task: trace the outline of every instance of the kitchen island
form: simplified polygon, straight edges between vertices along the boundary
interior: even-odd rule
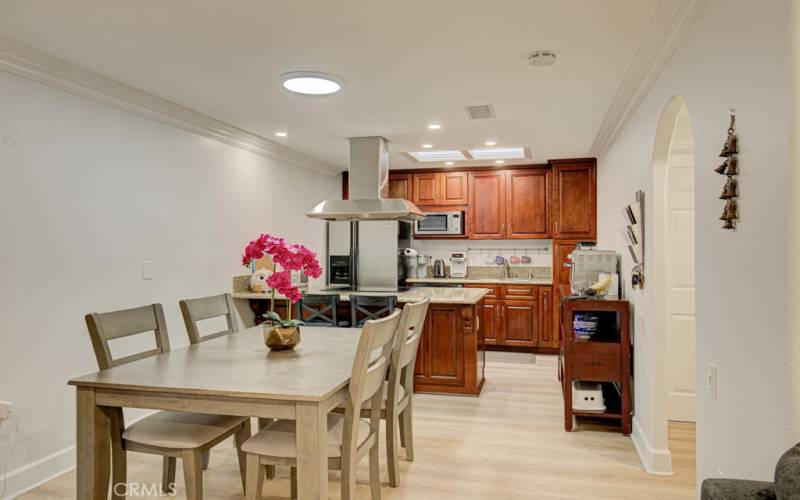
[[[430,298],[430,303],[416,361],[414,374],[415,392],[469,395],[476,396],[480,394],[484,381],[485,351],[481,313],[485,296],[490,290],[482,288],[450,288],[416,287],[405,291],[395,292],[359,292],[359,295],[392,295],[397,297],[399,308],[403,304]],[[237,303],[247,303],[238,309],[244,316],[246,310],[256,310],[265,305],[262,301],[270,301],[270,295],[237,290],[235,284],[233,296]],[[312,289],[305,293],[314,294],[337,294],[342,303],[348,304],[351,292]],[[286,299],[276,299],[276,305],[285,311]],[[254,300],[263,304],[253,304]]]

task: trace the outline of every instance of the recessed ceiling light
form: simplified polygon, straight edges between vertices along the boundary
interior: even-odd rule
[[[434,123],[433,124],[429,124],[428,127],[431,130],[437,130],[441,129],[441,125]]]
[[[524,147],[491,147],[487,148],[479,148],[467,150],[472,159],[479,160],[498,160],[521,159],[529,158],[529,155]]]
[[[274,134],[278,137],[287,137],[287,132],[277,132]]]
[[[448,161],[444,163],[446,164],[444,165],[450,166],[454,165],[454,162],[452,161]]]
[[[418,151],[408,152],[407,155],[411,156],[413,159],[419,162],[437,162],[461,160],[466,160],[466,158],[460,150],[428,150],[424,151]]]
[[[490,141],[486,141],[485,144],[487,146],[495,146],[497,144],[496,141],[492,140],[488,140]]]
[[[533,52],[529,57],[529,63],[533,66],[537,66],[541,67],[545,66],[549,66],[555,63],[557,56],[554,52],[547,50],[540,51]]]
[[[326,95],[338,92],[341,88],[341,84],[338,78],[323,73],[303,71],[285,73],[280,76],[279,80],[284,88],[295,93],[310,95]]]
[[[504,160],[496,160],[495,163],[498,164],[503,164],[504,162]]]
[[[431,144],[424,144],[420,147],[427,149],[429,149],[433,147],[433,145]]]

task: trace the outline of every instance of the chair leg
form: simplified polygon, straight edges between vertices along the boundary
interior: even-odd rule
[[[125,498],[125,494],[118,494],[118,492],[124,492],[126,487],[117,485],[126,485],[127,481],[127,455],[122,442],[121,433],[114,433],[111,438],[112,454],[112,500],[121,500]]]
[[[290,467],[290,497],[295,500],[298,496],[297,489],[297,467]]]
[[[259,432],[265,428],[272,423],[275,419],[267,418],[258,418],[258,426]],[[276,475],[276,469],[274,465],[266,465],[266,477],[269,481],[275,479]]]
[[[401,432],[405,438],[403,444],[406,451],[406,457],[408,461],[414,461],[413,438],[413,408],[412,403],[410,400],[408,404],[401,414]]]
[[[356,500],[356,477],[357,461],[355,452],[352,453],[353,457],[342,457],[340,494],[341,500]]]
[[[176,487],[175,481],[176,471],[176,457],[163,457],[162,478],[162,492],[169,494],[174,492]]]
[[[387,408],[386,417],[386,446],[387,464],[389,479],[389,483],[391,487],[399,487],[399,461],[398,438],[399,417],[397,413],[396,405],[388,405],[394,408]]]
[[[202,470],[207,470],[209,466],[210,460],[210,451],[212,450],[206,450],[202,455]]]
[[[379,450],[378,440],[376,439],[369,452],[369,461],[370,483],[371,500],[381,500],[381,488]]]
[[[187,500],[202,500],[203,496],[202,465],[203,457],[203,453],[197,449],[185,450],[182,455],[183,469]]]
[[[260,500],[263,486],[264,470],[260,463],[258,454],[246,454],[246,475],[245,496],[246,500]]]
[[[249,419],[247,419],[236,433],[234,437],[240,473],[243,489],[246,488],[246,453],[242,451],[241,446],[251,437],[251,424]]]

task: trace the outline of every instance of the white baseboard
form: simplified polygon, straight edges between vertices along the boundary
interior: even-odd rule
[[[669,449],[661,449],[653,448],[648,438],[643,432],[636,418],[634,416],[631,437],[632,441],[644,468],[649,473],[655,475],[662,475],[666,476],[673,475],[672,467],[671,454]]]
[[[6,474],[6,493],[2,500],[12,500],[60,476],[73,470],[76,466],[76,448],[74,444],[63,449],[24,465]],[[137,418],[132,419],[128,422],[129,426],[154,412],[149,412]]]
[[[3,500],[10,500],[30,491],[47,482],[75,468],[75,446],[73,445],[20,467],[8,473],[6,477],[6,495]]]

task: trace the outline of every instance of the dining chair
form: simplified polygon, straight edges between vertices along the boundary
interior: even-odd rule
[[[384,385],[380,411],[381,418],[386,420],[386,451],[390,486],[395,487],[399,486],[399,463],[398,430],[401,444],[405,449],[407,461],[414,461],[413,442],[413,396],[414,368],[419,344],[423,330],[430,299],[426,298],[420,302],[404,304],[398,326],[397,338],[392,352],[388,380]],[[361,408],[361,417],[370,417],[372,409],[368,403]],[[336,408],[336,412],[345,412],[345,404]]]
[[[397,296],[380,296],[350,295],[349,299],[351,307],[351,320],[350,324],[356,327],[362,327],[367,320],[372,320],[381,318],[390,315],[394,310],[397,303]]]
[[[235,308],[231,294],[225,293],[220,295],[191,299],[180,300],[179,304],[191,345],[197,344],[203,341],[209,340],[233,333],[238,332],[238,326],[236,322]],[[227,324],[227,329],[201,336],[198,322],[225,316]]]
[[[396,311],[386,318],[366,321],[362,330],[352,367],[345,414],[329,413],[327,417],[328,440],[327,451],[329,469],[341,470],[341,500],[352,500],[356,499],[356,468],[363,455],[369,454],[371,500],[379,500],[381,493],[379,461],[380,400],[384,398],[382,390],[390,361],[400,319],[400,311]],[[278,420],[246,441],[242,447],[247,456],[246,479],[246,500],[256,500],[261,498],[264,472],[264,465],[283,465],[291,467],[291,497],[297,498],[297,476],[296,431],[295,420]],[[372,410],[368,421],[361,418],[361,407],[368,399],[371,403]]]
[[[167,495],[174,491],[176,459],[181,457],[186,488],[186,498],[194,500],[201,500],[203,496],[202,471],[203,454],[221,441],[233,435],[237,447],[241,477],[244,484],[245,477],[245,458],[240,445],[251,435],[249,418],[170,411],[160,411],[146,417],[125,428],[122,408],[109,408],[111,420],[112,473],[113,485],[127,483],[127,451],[133,451],[163,456],[162,489]],[[162,304],[153,304],[136,308],[103,313],[89,313],[85,318],[99,368],[104,370],[168,352],[170,348]],[[110,341],[144,334],[152,331],[155,343],[153,348],[114,359],[110,347]],[[124,498],[112,485],[112,499]]]
[[[236,311],[231,294],[225,293],[220,295],[191,299],[179,300],[179,304],[191,345],[237,332]],[[200,336],[198,322],[225,316],[227,323],[227,329],[217,332]],[[273,419],[258,418],[258,429],[261,430],[271,423]],[[203,454],[203,470],[208,467],[210,451]],[[275,471],[273,467],[267,469],[267,477],[272,480],[275,476]]]
[[[339,295],[306,294],[297,303],[297,318],[302,321],[307,325],[312,326],[328,327],[349,326],[349,323],[343,322],[339,322],[338,317]]]

